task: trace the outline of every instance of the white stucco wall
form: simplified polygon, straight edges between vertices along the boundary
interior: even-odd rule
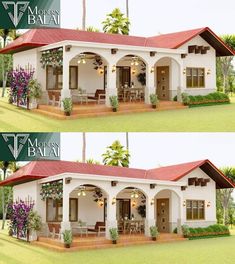
[[[216,53],[215,49],[206,42],[202,37],[198,36],[197,36],[179,48],[182,49],[188,50],[188,46],[194,45],[203,46],[210,46],[210,50],[205,54],[200,54],[188,53],[188,55],[183,60],[183,66],[185,70],[188,67],[193,67],[204,68],[205,70],[205,88],[188,88],[187,90],[186,83],[186,75],[183,76],[183,86],[184,92],[188,93],[191,95],[205,95],[209,93],[214,92],[216,89]],[[210,70],[211,74],[207,74],[208,70]]]
[[[200,187],[202,186],[188,186],[185,191],[182,192],[184,201],[189,200],[204,200],[205,202],[205,220],[193,220],[187,221],[186,218],[186,207],[187,206],[183,207],[183,214],[185,223],[190,226],[206,226],[217,223],[216,216],[216,185],[214,181],[210,178],[210,182],[206,186]],[[190,178],[194,178],[195,177],[207,179],[209,178],[207,174],[206,174],[199,168],[198,168],[186,176],[181,179],[180,181],[187,181],[189,177]],[[210,202],[210,207],[207,207],[208,202]]]

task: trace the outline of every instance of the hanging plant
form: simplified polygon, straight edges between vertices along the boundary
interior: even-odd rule
[[[140,82],[142,86],[145,86],[146,84],[146,66],[144,62],[142,62],[140,66],[141,68],[142,73],[141,71],[137,76],[138,81]]]
[[[61,67],[63,64],[63,48],[55,48],[57,49],[53,49],[45,51],[42,52],[40,62],[42,64],[42,68],[46,68],[46,66],[59,67]]]
[[[44,201],[49,198],[55,200],[59,200],[63,198],[63,181],[61,180],[59,181],[52,182],[48,183],[45,183],[41,185],[41,192],[40,190],[41,199]]]
[[[94,69],[96,70],[100,69],[103,64],[102,58],[99,56],[95,56],[93,65],[95,66]]]
[[[143,218],[147,217],[146,216],[146,198],[144,194],[142,194],[140,198],[141,199],[141,203],[137,208],[138,214]]]
[[[100,188],[95,188],[93,196],[94,200],[94,202],[96,202],[100,201],[103,196],[103,194]]]

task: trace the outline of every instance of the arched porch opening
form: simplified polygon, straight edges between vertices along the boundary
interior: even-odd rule
[[[171,57],[161,57],[155,64],[155,80],[156,94],[158,95],[158,99],[161,100],[165,101],[174,100],[175,96],[177,96],[177,92],[181,85],[180,80],[181,76],[181,72],[180,71],[181,67],[177,60]]]
[[[118,98],[120,102],[144,102],[145,98],[146,86],[146,63],[144,59],[137,55],[133,54],[129,54],[119,59],[116,65],[116,83]]]
[[[118,230],[119,234],[144,234],[145,230],[146,207],[146,196],[142,190],[138,188],[132,187],[127,187],[119,192],[116,197],[116,215]]]
[[[155,212],[156,226],[158,227],[158,231],[161,233],[171,233],[175,231],[175,230],[178,226],[179,219],[181,218],[181,200],[178,194],[173,190],[167,189],[163,189],[156,194],[154,198]]]

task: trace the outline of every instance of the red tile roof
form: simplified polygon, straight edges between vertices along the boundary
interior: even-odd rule
[[[199,167],[203,170],[207,170],[207,174],[217,182],[218,182],[218,187],[230,188],[234,186],[231,181],[224,176],[209,160],[202,160],[198,161],[175,165],[169,166],[148,170],[129,168],[99,165],[83,163],[63,161],[34,161],[29,163],[21,168],[16,172],[9,177],[4,181],[0,182],[0,186],[7,185],[14,185],[37,179],[40,179],[65,173],[77,173],[84,174],[120,177],[139,179],[157,180],[170,181],[177,181],[195,169]],[[208,172],[208,167],[209,165],[210,171]],[[207,168],[204,168],[205,164]]]
[[[228,47],[224,43],[216,34],[212,32],[209,28],[205,27],[206,28],[202,28],[179,32],[161,35],[147,38],[143,37],[131,36],[116,34],[112,34],[92,32],[83,31],[68,29],[33,29],[28,31],[22,35],[17,39],[0,51],[0,53],[13,53],[28,49],[51,44],[66,40],[88,42],[92,42],[110,44],[123,45],[160,48],[167,48],[174,49],[178,48],[196,36],[200,35],[213,46],[217,50],[218,48],[218,53],[222,56],[234,55],[235,53]]]

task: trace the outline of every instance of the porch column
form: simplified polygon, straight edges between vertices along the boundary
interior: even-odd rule
[[[185,220],[184,213],[184,209],[186,206],[186,204],[184,208],[184,202],[182,197],[180,197],[179,200],[179,218],[177,220],[177,232],[178,234],[182,234],[182,225],[184,225]]]
[[[145,102],[146,104],[150,104],[150,94],[156,94],[155,79],[154,77],[155,73],[156,67],[154,67],[154,71],[152,73],[151,71],[151,67],[153,66],[146,65],[146,83],[145,98]]]
[[[112,96],[117,96],[116,78],[116,65],[111,63],[109,63],[109,65],[107,67],[107,80],[106,97],[106,106],[108,106],[109,108],[110,104],[109,97]]]
[[[109,230],[111,228],[117,228],[116,211],[116,203],[112,203],[112,199],[114,198],[110,197],[107,200],[107,211],[106,228],[106,238],[109,239],[110,239],[110,235]]]
[[[61,231],[63,232],[65,230],[71,230],[71,225],[69,219],[69,199],[70,193],[66,188],[65,181],[63,184],[63,210],[62,208],[63,214],[63,219],[61,223]]]
[[[184,71],[182,63],[180,66],[179,64],[179,86],[177,88],[177,100],[178,102],[182,102],[182,98],[181,94],[184,92],[183,89],[184,72]]]
[[[156,221],[154,215],[155,209],[154,211],[156,201],[157,200],[153,198],[155,197],[150,197],[146,199],[146,211],[145,228],[145,236],[151,237],[150,236],[150,228],[151,226],[155,226],[156,225]],[[152,203],[151,205],[152,201],[154,201],[153,205]]]
[[[63,60],[63,84],[61,92],[61,101],[66,98],[70,98],[71,97],[71,93],[69,87],[70,87],[69,82],[69,68],[70,60],[67,58],[65,49],[64,47]]]

